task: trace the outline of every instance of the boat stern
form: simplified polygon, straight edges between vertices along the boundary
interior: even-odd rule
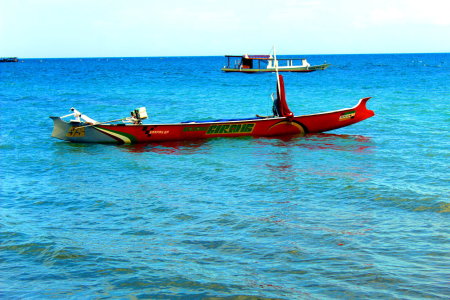
[[[68,122],[63,120],[61,117],[49,117],[53,120],[54,124],[53,130],[51,136],[58,139],[71,142],[82,143],[117,143],[115,144],[131,143],[131,141],[122,135],[118,134],[113,130],[107,130],[96,126],[90,125],[84,122],[80,122],[76,120],[72,120]]]
[[[68,141],[69,139],[67,135],[73,126],[73,125],[63,120],[59,117],[49,117],[53,120],[54,124],[53,130],[51,136],[55,138]]]

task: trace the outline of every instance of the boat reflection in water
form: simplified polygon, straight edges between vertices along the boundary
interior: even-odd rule
[[[363,152],[370,151],[374,146],[372,143],[371,138],[360,135],[334,134],[326,133],[319,133],[317,134],[308,134],[300,138],[298,135],[271,137],[256,139],[256,142],[262,145],[271,145],[281,147],[297,147],[306,148],[312,150],[332,150],[354,152]]]
[[[134,153],[144,153],[151,152],[159,154],[174,155],[187,155],[191,154],[204,153],[209,150],[208,144],[208,140],[195,140],[193,141],[181,141],[159,142],[152,143],[130,144],[118,145],[117,147],[124,151]]]
[[[231,139],[233,140],[244,140],[249,141],[253,144],[264,146],[270,146],[286,148],[305,148],[311,150],[331,150],[353,152],[368,152],[374,147],[370,138],[359,135],[333,134],[322,133],[318,134],[298,135],[293,135],[270,137],[239,137]],[[175,155],[184,155],[202,153],[207,153],[213,145],[213,141],[218,141],[222,138],[214,138],[206,140],[202,139],[198,140],[186,141],[162,142],[135,144],[116,145],[123,151],[134,153],[142,153],[151,152],[160,154]],[[232,144],[236,145],[236,141]]]

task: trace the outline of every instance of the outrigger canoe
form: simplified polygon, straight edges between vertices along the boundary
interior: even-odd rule
[[[54,123],[52,137],[67,141],[78,143],[112,143],[121,144],[144,143],[171,141],[178,141],[224,137],[240,137],[244,136],[263,137],[289,135],[301,135],[325,132],[354,124],[374,116],[374,112],[367,109],[366,104],[370,97],[361,99],[355,107],[328,112],[306,115],[294,116],[287,105],[283,79],[282,75],[277,75],[277,91],[273,104],[273,116],[263,117],[259,116],[252,118],[189,122],[161,124],[143,124],[142,121],[148,117],[144,107],[132,111],[130,117],[104,122],[98,122],[81,113],[74,108],[71,109],[72,113],[61,117],[50,117]],[[65,121],[64,118],[74,116],[74,120]]]

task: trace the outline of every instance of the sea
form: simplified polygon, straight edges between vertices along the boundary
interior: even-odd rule
[[[422,54],[306,55],[311,65],[330,63],[329,69],[308,73],[284,73],[288,106],[297,115],[318,113],[352,107],[363,97],[372,97],[367,107],[375,112],[375,116],[357,124],[321,134],[272,138],[218,138],[196,141],[127,145],[77,144],[51,138],[53,116],[68,115],[73,107],[97,121],[107,121],[127,117],[134,108],[146,106],[149,117],[146,123],[169,123],[270,115],[277,80],[274,73],[249,74],[221,72],[226,60],[221,56],[177,57],[22,59],[17,63],[0,63],[0,299],[228,299],[245,300],[268,299],[448,299],[450,295],[450,186],[449,181],[450,53]]]

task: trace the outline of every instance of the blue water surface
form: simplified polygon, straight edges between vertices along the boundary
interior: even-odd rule
[[[308,55],[311,64],[332,63],[326,71],[284,74],[289,107],[297,115],[329,111],[354,106],[360,98],[371,96],[368,106],[377,115],[360,123],[331,132],[303,137],[261,138],[219,138],[201,141],[137,145],[72,144],[51,138],[52,122],[48,117],[66,115],[72,106],[100,122],[125,117],[136,107],[146,106],[152,123],[248,117],[271,114],[271,93],[275,91],[275,74],[232,74],[219,71],[225,63],[224,57],[174,57],[50,59],[24,59],[17,63],[0,63],[0,166],[0,299],[40,299],[45,298],[90,299],[118,298],[125,299],[337,299],[444,299],[450,296],[449,188],[450,53],[436,54],[336,55]]]

